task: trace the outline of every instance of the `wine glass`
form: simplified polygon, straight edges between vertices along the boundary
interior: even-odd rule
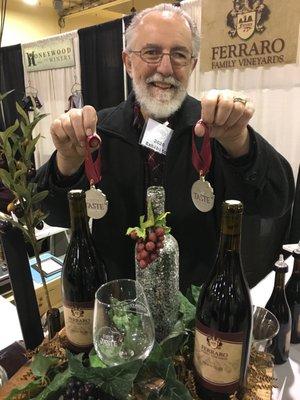
[[[154,325],[146,297],[141,286],[137,281],[128,279],[119,279],[103,284],[97,291],[95,295],[94,324],[93,322],[93,339],[96,352],[99,357],[106,365],[111,366],[118,365],[128,361],[139,359],[144,359],[149,355],[154,343]]]

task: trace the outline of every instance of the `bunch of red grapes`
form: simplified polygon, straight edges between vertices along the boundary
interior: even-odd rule
[[[136,231],[131,231],[130,235],[132,239],[137,240],[137,244],[136,259],[140,267],[140,268],[144,269],[150,264],[158,258],[159,254],[158,255],[159,250],[163,248],[164,244],[163,243],[165,235],[165,229],[162,227],[156,227],[147,229],[147,234],[145,239],[139,238],[137,235]]]

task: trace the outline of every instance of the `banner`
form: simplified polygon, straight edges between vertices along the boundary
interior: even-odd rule
[[[262,66],[267,67],[280,64],[296,63],[300,17],[300,0],[202,0],[201,42],[200,63],[201,72],[222,69],[245,68]]]
[[[75,61],[73,47],[73,43],[72,39],[66,39],[50,39],[43,41],[39,41],[35,43],[26,44],[22,46],[23,52],[23,59],[26,71],[29,72],[52,69],[71,67],[75,65]]]

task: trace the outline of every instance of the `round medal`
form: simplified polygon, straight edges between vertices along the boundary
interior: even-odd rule
[[[196,208],[202,212],[207,212],[211,210],[213,208],[214,204],[214,199],[215,197],[213,193],[213,190],[209,182],[204,179],[204,177],[201,177],[200,179],[195,182],[194,183],[191,190],[191,194],[193,202]]]
[[[97,189],[93,187],[91,187],[86,193],[86,197],[87,213],[90,218],[96,219],[100,219],[105,216],[106,213],[108,209],[108,202],[106,198],[106,195],[99,189]]]

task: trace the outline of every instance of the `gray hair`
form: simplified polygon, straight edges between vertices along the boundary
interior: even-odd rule
[[[133,40],[135,30],[145,16],[153,12],[158,12],[162,14],[164,11],[168,11],[175,15],[181,16],[188,24],[190,28],[192,36],[192,45],[193,57],[197,57],[200,47],[200,36],[197,27],[195,23],[189,15],[183,10],[181,8],[168,3],[163,3],[158,5],[144,10],[135,15],[132,20],[130,24],[127,28],[125,33],[126,49],[128,51]]]

